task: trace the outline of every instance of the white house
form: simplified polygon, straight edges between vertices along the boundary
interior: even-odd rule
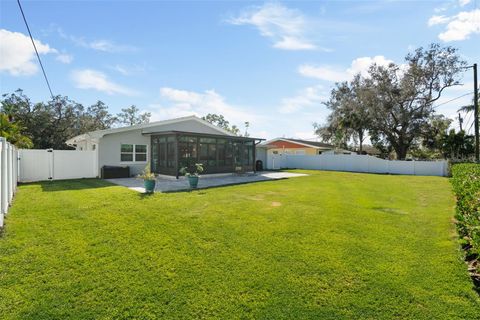
[[[244,171],[255,171],[255,147],[262,139],[237,136],[195,116],[189,116],[175,119],[153,122],[145,124],[89,132],[72,138],[66,141],[67,144],[74,147],[78,150],[95,150],[100,175],[101,167],[106,166],[128,166],[132,175],[139,174],[149,163],[152,172],[169,175],[178,176],[179,169],[184,166],[190,166],[196,163],[204,163],[205,173],[215,173],[232,172],[240,168]]]

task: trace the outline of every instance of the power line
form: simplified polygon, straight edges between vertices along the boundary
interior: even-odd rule
[[[451,102],[459,99],[466,96],[473,94],[473,92],[469,92],[469,93],[464,94],[455,98],[454,98],[442,103],[435,106],[432,107],[434,108],[438,108],[440,106],[447,104]]]
[[[54,99],[54,96],[46,73],[40,57],[36,46],[31,32],[24,13],[23,9],[21,5],[20,0],[17,0],[18,5],[20,9],[21,13],[27,29],[37,57],[41,68],[52,99]]]
[[[465,122],[465,128],[467,128],[469,121],[470,123],[471,115],[473,113],[469,112],[468,114],[468,118]],[[472,125],[474,122],[473,120]],[[471,129],[471,126],[470,127]],[[468,131],[467,132],[468,134]]]
[[[474,120],[472,123],[472,125],[471,123],[469,130],[468,128],[467,134],[469,134],[475,122]]]

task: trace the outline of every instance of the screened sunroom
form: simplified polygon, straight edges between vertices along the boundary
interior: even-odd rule
[[[203,164],[204,170],[203,174],[238,172],[246,172],[255,171],[255,145],[263,139],[245,137],[231,136],[197,133],[172,131],[172,132],[151,133],[151,170],[156,173],[161,174],[178,176],[180,168],[194,166],[197,162]]]

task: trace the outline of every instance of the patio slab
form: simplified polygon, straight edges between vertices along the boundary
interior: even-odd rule
[[[306,176],[307,174],[284,172],[265,172],[260,172],[242,175],[233,175],[235,174],[223,175],[201,176],[198,186],[199,189],[230,185],[240,184],[263,181],[275,180]],[[170,192],[190,190],[187,179],[184,176],[177,179],[158,177],[155,190],[157,192]],[[118,185],[127,187],[132,190],[139,192],[145,192],[142,180],[135,178],[119,178],[115,179],[107,179],[105,180]]]

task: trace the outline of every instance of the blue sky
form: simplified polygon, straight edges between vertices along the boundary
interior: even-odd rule
[[[277,2],[215,1],[171,1],[23,1],[23,7],[46,69],[54,94],[66,95],[86,106],[102,99],[113,113],[132,104],[153,114],[153,121],[193,114],[201,116],[209,112],[224,114],[230,122],[242,127],[245,120],[251,122],[251,135],[265,138],[280,137],[314,138],[312,122],[325,122],[328,111],[322,104],[335,82],[349,79],[356,72],[364,72],[371,62],[384,63],[391,61],[402,63],[403,57],[414,48],[436,42],[457,47],[468,63],[480,62],[480,12],[474,0],[446,1],[299,1]],[[20,88],[35,101],[48,100],[49,94],[35,57],[26,29],[15,1],[1,1],[0,6],[0,93],[8,93]],[[449,89],[440,103],[472,91],[472,77],[469,71],[464,78],[465,86]],[[468,103],[470,96],[439,106],[438,111],[454,118],[458,106]]]

